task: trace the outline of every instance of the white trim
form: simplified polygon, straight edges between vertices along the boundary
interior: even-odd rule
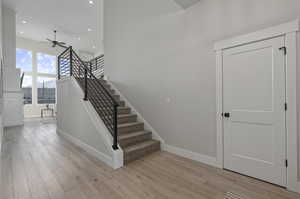
[[[285,39],[285,44],[288,52],[286,62],[286,101],[288,105],[288,109],[286,113],[286,118],[287,140],[287,157],[289,165],[287,171],[287,187],[291,190],[300,192],[300,189],[297,188],[298,176],[298,150],[297,145],[298,147],[297,118],[297,91],[296,87],[297,83],[297,32],[287,33]]]
[[[297,50],[296,32],[299,31],[299,19],[298,19],[291,22],[252,33],[232,38],[228,40],[220,41],[215,44],[216,56],[216,86],[217,96],[216,107],[217,111],[216,115],[217,141],[217,166],[224,169],[223,157],[224,159],[223,148],[223,118],[220,116],[223,111],[223,61],[222,50],[229,48],[253,42],[267,39],[279,36],[285,36],[285,43],[288,53],[286,61],[286,98],[288,105],[288,109],[286,114],[287,142],[287,156],[289,163],[287,170],[287,188],[292,191],[299,192],[300,194],[300,183],[298,177],[298,153],[297,142],[298,138],[297,127],[297,103],[296,86]]]
[[[9,127],[13,127],[22,126],[24,125],[24,121],[13,122],[11,121],[6,121],[5,124],[4,128],[5,126],[5,128]]]
[[[60,129],[57,129],[57,134],[58,134],[62,136],[69,141],[74,144],[80,147],[90,154],[91,155],[102,161],[108,165],[112,167],[113,165],[113,159],[107,155],[99,151],[87,144],[83,142],[77,138],[65,132]]]
[[[12,94],[23,94],[23,91],[20,90],[16,91],[10,91],[4,90],[3,93]]]
[[[120,146],[119,149],[120,150],[113,150],[113,154],[112,167],[114,169],[118,169],[123,167],[124,165],[124,154]]]
[[[223,119],[221,115],[223,112],[223,63],[223,52],[219,49],[216,53],[216,102],[217,103],[216,110],[216,115],[217,143],[217,158],[218,168],[223,168],[223,155],[224,157],[223,150],[224,149],[223,142],[224,144],[223,137]]]
[[[139,121],[144,123],[145,129],[151,132],[152,132],[152,138],[161,142],[161,144],[164,144],[165,142],[160,136],[156,130],[147,122],[144,118],[134,107],[129,101],[118,89],[110,80],[109,82],[109,78],[106,76],[105,78],[109,83],[111,85],[112,89],[114,89],[119,96],[120,94],[121,99],[125,101],[126,105],[131,108],[131,109],[138,117],[138,119]]]
[[[2,113],[0,113],[0,157],[2,153],[2,144],[3,140],[4,128],[2,118]],[[1,168],[1,163],[0,165],[0,170]]]
[[[276,37],[282,35],[284,35],[291,32],[295,32],[299,31],[299,19],[296,19],[296,20],[289,22],[276,26],[251,33],[231,38],[226,40],[220,41],[215,43],[214,48],[216,50],[220,50],[237,46],[257,41],[264,40],[269,38]]]
[[[194,152],[184,149],[169,145],[165,144],[162,145],[162,150],[165,151],[190,159],[206,164],[214,167],[218,167],[217,161],[218,160],[214,157],[209,156]]]

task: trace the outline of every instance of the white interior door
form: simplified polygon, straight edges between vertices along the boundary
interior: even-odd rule
[[[285,63],[284,52],[278,48],[284,47],[284,36],[272,39],[249,44],[225,50],[223,55],[223,74],[224,120],[224,167],[230,170],[276,184],[286,187],[286,168],[285,164],[286,154],[285,105]]]

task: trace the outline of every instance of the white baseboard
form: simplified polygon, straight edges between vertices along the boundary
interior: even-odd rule
[[[57,133],[65,138],[72,143],[80,147],[90,154],[91,155],[95,157],[101,161],[102,161],[111,167],[114,168],[113,161],[112,157],[110,157],[107,155],[99,151],[87,144],[83,142],[77,138],[59,129],[57,129]]]
[[[18,122],[14,121],[5,121],[4,127],[11,127],[20,126],[24,125],[24,121],[16,121]]]
[[[188,150],[173,146],[165,144],[162,144],[162,150],[168,152],[190,159],[206,164],[214,167],[218,167],[217,160],[215,157],[213,157],[205,155],[198,153],[193,152]]]

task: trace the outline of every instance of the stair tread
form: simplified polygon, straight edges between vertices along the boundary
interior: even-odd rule
[[[143,124],[143,122],[128,122],[130,123],[119,124],[118,127],[119,128],[127,127],[136,125]]]
[[[125,110],[130,109],[130,107],[124,106],[118,106],[118,110]],[[104,108],[99,106],[96,108],[103,109],[110,109],[108,107],[104,107]]]
[[[137,115],[135,114],[124,114],[122,115],[118,115],[118,118],[125,118],[130,117],[134,117]]]
[[[131,145],[127,147],[125,147],[124,146],[123,151],[128,154],[129,153],[133,152],[137,150],[143,149],[152,145],[155,144],[159,143],[159,141],[155,140],[152,139],[152,140],[145,141],[137,143],[138,144]]]
[[[125,107],[120,107],[119,105],[118,109],[130,109],[130,107],[124,106]]]
[[[142,135],[151,134],[151,132],[149,131],[137,131],[139,132],[134,132],[132,133],[119,135],[119,138],[120,140],[127,139],[134,137],[140,136]]]

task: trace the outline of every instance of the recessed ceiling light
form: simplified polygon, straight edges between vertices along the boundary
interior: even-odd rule
[[[94,4],[94,1],[93,0],[89,0],[89,4]]]
[[[18,33],[23,34],[24,34],[24,31],[21,31]]]
[[[91,32],[93,30],[90,28],[88,28],[88,31]]]
[[[22,24],[26,24],[28,22],[26,20],[22,20]]]
[[[91,47],[94,49],[97,47],[95,46]]]
[[[78,36],[78,40],[81,40],[80,36],[79,38]]]

